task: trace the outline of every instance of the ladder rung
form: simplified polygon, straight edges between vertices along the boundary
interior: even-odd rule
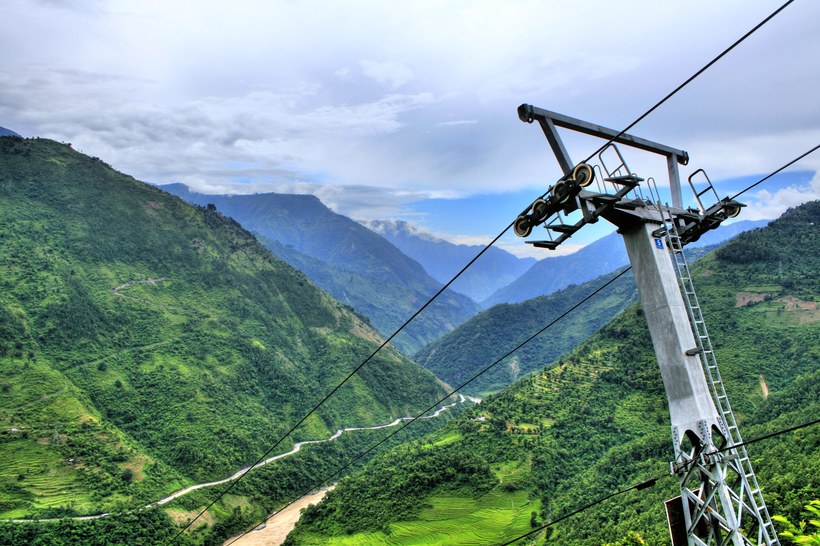
[[[634,175],[630,173],[630,175],[621,176],[617,176],[605,178],[605,182],[606,181],[616,184],[627,185],[635,185],[640,182],[644,181],[644,179]]]
[[[572,225],[562,224],[554,224],[552,225],[547,225],[546,228],[550,230],[562,233],[573,233],[579,229]]]
[[[598,201],[604,203],[614,203],[619,202],[620,198],[614,195],[606,194],[597,194],[592,197],[593,201]]]

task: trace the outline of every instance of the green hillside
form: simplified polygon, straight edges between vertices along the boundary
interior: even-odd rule
[[[452,332],[427,346],[414,357],[416,361],[452,386],[460,385],[505,353],[511,350],[534,332],[554,320],[616,275],[612,273],[579,285],[574,285],[546,296],[542,296],[517,304],[499,304],[473,318]],[[572,349],[609,321],[615,315],[637,300],[637,292],[631,271],[615,281],[575,313],[566,317],[554,328],[546,331],[514,354],[465,387],[464,393],[482,396],[499,391]]]
[[[225,477],[254,461],[377,346],[379,335],[346,307],[316,288],[304,275],[271,255],[249,232],[217,211],[190,205],[168,193],[117,172],[98,159],[81,155],[66,145],[43,139],[0,138],[0,495],[0,518],[85,514],[139,507],[190,484]],[[387,422],[427,407],[445,392],[434,376],[391,349],[374,359],[280,447],[285,452],[294,441],[329,437],[337,428]]]
[[[536,544],[587,545],[613,544],[636,532],[649,545],[669,544],[663,501],[677,495],[677,481],[668,475],[668,461],[673,458],[666,400],[642,311],[636,304],[569,354],[473,408],[435,434],[377,457],[361,472],[343,480],[324,502],[308,511],[289,538],[289,544],[455,544],[502,543],[606,495],[656,476],[665,476],[653,487],[609,500],[538,535]],[[820,336],[818,307],[820,257],[820,201],[791,210],[767,227],[744,234],[701,260],[692,272],[729,396],[746,440],[813,420],[820,414]],[[820,495],[820,427],[811,427],[752,444],[748,449],[771,512],[798,520],[804,504]],[[437,460],[436,472],[427,479],[418,472]]]
[[[464,388],[465,393],[483,396],[499,391],[571,350],[611,320],[615,316],[637,300],[637,289],[631,271],[616,279],[622,269],[577,285],[573,285],[548,295],[534,298],[518,304],[499,304],[469,320],[453,331],[427,346],[414,356],[415,360],[447,383],[457,387],[491,364],[500,356],[512,350],[535,332],[557,319],[580,301],[589,296],[610,281],[610,285],[604,288],[575,312],[566,316],[554,327],[541,334],[506,359],[483,374]],[[686,248],[687,260],[693,261],[718,247],[714,245],[706,248]]]
[[[260,241],[278,257],[300,270],[318,286],[336,298],[370,319],[373,326],[386,337],[392,334],[441,287],[441,283],[432,278],[419,263],[404,254],[381,236],[349,218],[333,212],[314,196],[267,193],[247,195],[208,195],[192,192],[183,184],[170,184],[162,188],[192,203],[204,206],[211,204],[258,236]],[[407,355],[411,355],[427,344],[451,330],[478,312],[479,306],[464,295],[448,290],[434,302],[393,340],[393,344]]]

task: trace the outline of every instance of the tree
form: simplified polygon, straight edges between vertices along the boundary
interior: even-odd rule
[[[605,546],[645,546],[646,543],[640,534],[630,531],[626,537],[622,540],[604,545]]]
[[[777,515],[772,518],[787,529],[779,533],[780,536],[789,539],[795,544],[804,544],[820,546],[820,500],[813,500],[804,508],[810,513],[808,521],[804,520],[797,525],[793,524],[787,517]]]

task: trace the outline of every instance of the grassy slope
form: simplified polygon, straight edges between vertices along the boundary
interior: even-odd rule
[[[107,165],[52,141],[2,138],[0,144],[0,437],[0,516],[70,512],[86,513],[138,505],[191,482],[223,477],[255,459],[374,348],[378,335],[345,308],[318,290],[300,273],[276,259],[236,223],[218,213],[187,205],[177,198],[110,169]],[[324,437],[339,427],[383,422],[425,406],[443,391],[433,376],[392,350],[378,356],[295,434],[296,439]]]
[[[370,464],[391,467],[400,483],[437,450],[451,449],[496,468],[517,464],[528,465],[527,475],[506,493],[508,506],[523,489],[532,503],[541,502],[538,521],[552,520],[590,501],[653,476],[665,476],[672,455],[666,401],[641,310],[634,306],[553,366],[515,384],[420,443],[417,458],[404,464],[398,451],[391,452]],[[788,213],[768,227],[744,235],[701,261],[695,269],[695,281],[727,388],[745,438],[753,438],[811,420],[820,412],[820,335],[817,310],[820,203],[811,203]],[[448,500],[452,484],[444,482],[404,500],[416,508],[375,520],[348,503],[343,512],[339,504],[347,498],[378,497],[385,485],[367,478],[368,469],[341,483],[291,534],[291,544],[376,542],[388,531],[391,544],[414,544],[398,532],[411,527],[423,532],[425,508]],[[676,481],[667,476],[653,488],[614,499],[560,525],[537,541],[574,545],[595,545],[624,538],[630,531],[638,531],[649,544],[668,544],[662,501],[676,495]],[[820,431],[816,426],[748,446],[771,511],[796,518],[804,503],[820,494]],[[427,543],[469,544],[469,517],[480,512],[469,508],[450,519],[438,520],[437,529],[446,528],[449,539]],[[516,531],[508,528],[498,540],[515,538]],[[530,515],[530,505],[518,509],[518,519]],[[496,491],[505,492],[498,471]]]

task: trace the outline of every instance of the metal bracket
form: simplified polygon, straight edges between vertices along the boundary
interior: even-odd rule
[[[570,173],[574,164],[570,158],[557,131],[556,127],[560,127],[607,140],[664,156],[667,160],[673,206],[682,207],[681,188],[677,164],[687,165],[690,157],[686,151],[673,148],[655,142],[584,121],[579,119],[543,109],[527,104],[523,104],[518,107],[518,115],[521,120],[528,123],[538,121],[565,175]]]

